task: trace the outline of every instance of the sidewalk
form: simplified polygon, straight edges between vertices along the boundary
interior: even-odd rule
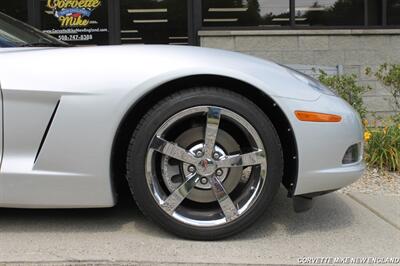
[[[0,262],[39,262],[53,264],[57,262],[72,263],[133,263],[150,265],[164,261],[166,265],[191,263],[216,264],[232,263],[239,264],[298,264],[298,258],[309,257],[400,257],[400,197],[394,196],[388,197],[353,193],[348,195],[335,193],[318,198],[313,209],[307,213],[297,214],[292,211],[291,200],[287,199],[282,188],[267,214],[249,230],[231,239],[214,242],[198,242],[179,239],[161,230],[143,217],[133,204],[125,204],[112,209],[86,210],[16,210],[0,209]]]
[[[351,193],[347,195],[368,209],[379,217],[387,222],[387,223],[400,230],[400,196],[392,196],[372,195],[361,193]],[[400,253],[400,239],[398,239],[399,243],[399,255]]]

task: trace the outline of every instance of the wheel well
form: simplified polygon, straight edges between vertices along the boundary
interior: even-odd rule
[[[250,84],[231,78],[213,75],[198,75],[196,76],[189,76],[168,82],[154,89],[131,107],[120,124],[119,128],[114,141],[111,159],[111,176],[117,192],[128,187],[125,179],[126,167],[125,163],[128,145],[134,130],[142,117],[154,104],[171,94],[175,92],[195,87],[206,86],[210,86],[223,88],[231,90],[246,97],[252,101],[267,114],[277,131],[282,145],[284,156],[284,173],[282,183],[288,190],[288,195],[292,197],[297,180],[298,166],[297,146],[293,130],[286,116],[276,103],[267,95]]]

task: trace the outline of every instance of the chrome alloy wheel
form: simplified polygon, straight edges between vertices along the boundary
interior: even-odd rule
[[[266,154],[263,143],[255,128],[243,117],[227,109],[215,106],[199,106],[186,109],[170,117],[156,132],[150,143],[146,157],[146,180],[152,195],[162,210],[176,219],[186,224],[204,227],[216,226],[228,223],[238,218],[250,209],[261,193],[266,180],[267,172],[267,165]]]

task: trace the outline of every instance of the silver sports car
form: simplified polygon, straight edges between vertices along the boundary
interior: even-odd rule
[[[192,47],[135,45],[131,46],[72,47],[0,13],[0,35],[1,137],[0,207],[23,208],[97,208],[115,206],[117,199],[116,186],[126,179],[138,207],[156,223],[179,236],[194,239],[217,239],[229,236],[249,227],[267,208],[282,183],[289,195],[293,199],[296,212],[308,209],[313,197],[336,190],[353,182],[362,174],[364,168],[363,157],[362,128],[358,114],[347,103],[317,81],[296,71],[277,64],[234,52]]]

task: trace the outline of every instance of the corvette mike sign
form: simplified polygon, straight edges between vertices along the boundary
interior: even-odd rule
[[[44,11],[44,23],[43,27],[45,32],[57,37],[61,40],[69,42],[75,42],[78,44],[102,43],[102,39],[106,44],[108,35],[107,22],[107,14],[106,1],[96,0],[46,0]]]

